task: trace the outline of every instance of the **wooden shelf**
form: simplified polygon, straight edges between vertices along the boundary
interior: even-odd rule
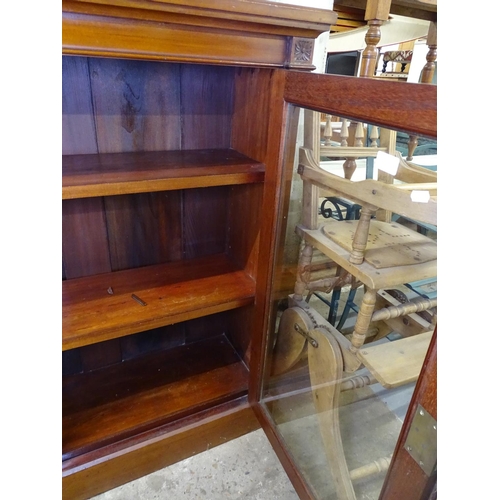
[[[73,457],[115,442],[246,394],[248,385],[248,370],[225,336],[221,335],[197,342],[158,352],[91,372],[69,376],[63,379],[63,461]]]
[[[223,254],[218,255],[151,266],[63,281],[62,285],[63,311],[62,329],[63,333],[63,350],[74,348],[99,342],[243,306],[253,302],[255,293],[255,281],[243,271],[239,269]],[[132,293],[146,304],[142,305],[132,297]]]
[[[263,164],[255,161],[231,149],[205,149],[201,150],[167,151],[73,155],[63,155],[62,160],[62,199],[68,199],[184,189],[203,187],[263,182],[265,169]]]

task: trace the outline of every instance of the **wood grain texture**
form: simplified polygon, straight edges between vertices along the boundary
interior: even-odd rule
[[[227,332],[227,336],[233,346],[247,366],[248,366],[251,358],[251,348],[255,332],[255,308],[254,304],[249,304],[249,305],[233,310],[226,312],[228,325]]]
[[[292,37],[309,38],[312,42],[321,32],[328,31],[338,16],[329,9],[314,9],[275,3],[240,1],[232,2],[224,0],[224,2],[194,2],[188,5],[175,2],[123,1],[90,2],[68,1],[63,2],[63,54],[125,58],[235,65],[252,65],[282,67],[287,65],[289,42]]]
[[[228,225],[228,253],[235,262],[247,271],[249,275],[255,278],[259,247],[260,223],[263,211],[262,202],[262,185],[252,184],[254,185],[237,186],[233,186],[229,194]]]
[[[378,269],[402,266],[431,261],[437,259],[437,245],[435,241],[396,222],[387,223],[382,221],[374,220],[370,224],[366,247],[363,257],[366,262]],[[345,250],[351,251],[354,246],[353,242],[358,226],[358,222],[347,220],[327,223],[322,226],[322,232],[334,242]]]
[[[297,233],[308,243],[312,245],[369,287],[373,289],[387,288],[422,279],[432,278],[437,275],[437,260],[417,264],[381,269],[377,269],[365,262],[358,265],[350,263],[350,258],[351,252],[338,245],[325,235],[320,229],[316,230],[309,230],[301,226],[297,226]]]
[[[87,58],[62,57],[62,154],[89,154],[97,152],[97,143],[93,113],[89,70]]]
[[[412,189],[407,190],[400,188],[405,184],[390,184],[377,180],[368,179],[354,182],[319,168],[301,162],[302,178],[309,180],[318,186],[330,196],[337,196],[345,198],[367,208],[382,208],[403,216],[430,224],[437,225],[437,198],[433,196],[432,191],[428,191],[429,198],[427,202],[419,203],[412,200]],[[415,188],[413,184],[410,188]]]
[[[262,1],[234,0],[220,0],[215,3],[210,0],[148,0],[144,1],[130,0],[91,0],[84,2],[77,0],[70,1],[64,0],[63,5],[63,11],[86,12],[108,14],[113,13],[117,16],[132,19],[153,19],[174,24],[183,24],[209,28],[217,27],[241,31],[253,31],[258,32],[262,35],[269,33],[316,37],[335,23],[337,15],[328,9],[313,9],[295,5],[282,4],[277,7],[274,3]]]
[[[253,403],[259,398],[269,322],[271,305],[269,299],[269,291],[272,287],[274,258],[274,247],[277,237],[280,200],[282,185],[283,154],[285,130],[285,121],[287,106],[283,99],[285,80],[285,72],[260,69],[238,69],[235,84],[236,91],[233,124],[232,144],[235,149],[266,164],[266,173],[262,196],[262,214],[260,224],[259,249],[256,270],[256,288],[255,311],[250,357],[250,372],[252,376],[250,381],[249,400]]]
[[[396,82],[346,76],[304,73],[297,71],[287,71],[286,78],[285,99],[293,104],[329,114],[422,136],[432,138],[437,137],[437,87],[433,85],[406,83],[402,85]]]
[[[247,399],[243,397],[166,425],[156,430],[145,433],[141,436],[124,440],[118,444],[68,460],[63,465],[63,490],[62,499],[67,500],[83,500],[155,471],[257,429],[259,425],[254,413],[248,404]]]
[[[111,271],[111,265],[109,255],[106,223],[103,210],[103,198],[87,198],[89,199],[65,200],[62,205],[62,244],[63,262],[66,280]]]
[[[136,360],[129,361],[87,374],[68,377],[63,382],[63,460],[133,435],[214,405],[245,394],[247,387],[247,370],[225,337],[221,336],[151,354]]]
[[[105,198],[105,211],[108,233],[110,258],[112,271],[117,271],[137,267],[158,264],[180,260],[182,256],[182,193],[178,191],[115,196]]]
[[[258,161],[266,163],[266,156],[269,137],[268,138],[270,96],[269,92],[272,84],[273,73],[269,70],[259,69],[238,68],[235,77],[234,111],[232,125],[231,146],[240,152]]]
[[[168,151],[74,155],[63,156],[62,169],[63,169],[62,192],[63,199],[74,198],[103,196],[172,190],[220,185],[263,182],[265,166],[231,149],[198,149],[186,151]]]
[[[76,280],[67,280],[63,284],[63,350],[90,344],[219,312],[239,307],[254,302],[255,282],[242,271],[237,269],[223,254],[195,260],[188,260],[92,276]],[[132,293],[145,302],[145,307],[133,299]],[[107,292],[111,286],[113,294]]]
[[[364,346],[358,351],[357,356],[370,371],[382,386],[388,388],[397,387],[401,385],[416,381],[419,375],[431,340],[432,332],[426,332],[421,334],[407,338],[374,346]]]
[[[89,64],[98,147],[100,153],[173,150],[181,149],[180,90],[179,66],[175,64],[164,64],[156,62],[132,61],[90,58]]]
[[[228,213],[228,200],[229,186],[224,186],[216,187],[185,190],[183,194],[183,216],[184,246],[185,258],[195,258],[227,251]]]
[[[182,127],[182,149],[205,149],[228,148],[230,145],[233,104],[234,68],[228,67],[221,68],[214,66],[182,65],[180,75],[181,101]]]
[[[252,65],[282,67],[286,59],[287,40],[285,36],[273,35],[257,37],[252,33],[248,34],[220,29],[211,29],[201,32],[191,27],[177,27],[141,20],[132,21],[95,15],[84,15],[65,12],[62,19],[63,35],[63,53],[69,55],[81,55],[179,62],[188,62],[233,65]]]

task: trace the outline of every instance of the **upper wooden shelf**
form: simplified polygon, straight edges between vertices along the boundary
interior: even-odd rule
[[[252,303],[255,295],[255,281],[243,271],[238,269],[224,254],[115,272],[62,281],[62,322],[63,350],[91,344],[236,308]]]
[[[263,164],[255,161],[233,150],[225,149],[221,150],[197,150],[173,151],[117,153],[81,155],[65,155],[62,160],[62,198],[67,199],[172,190],[202,187],[263,182],[265,168]]]

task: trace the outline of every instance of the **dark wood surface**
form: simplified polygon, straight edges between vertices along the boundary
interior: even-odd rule
[[[245,396],[229,402],[224,403],[146,432],[138,436],[125,439],[118,443],[66,460],[63,464],[63,484],[62,499],[67,500],[84,500],[103,492],[199,453],[215,447],[258,428],[259,424]]]
[[[285,99],[292,104],[329,114],[422,136],[432,138],[437,137],[437,89],[436,85],[397,82],[347,76],[305,73],[297,71],[287,71],[286,78]]]
[[[224,335],[150,354],[137,359],[120,363],[107,368],[63,378],[63,435],[63,460],[103,446],[217,404],[246,394],[248,383],[248,370]]]
[[[260,397],[260,381],[264,360],[264,345],[269,323],[269,291],[272,286],[272,275],[277,227],[279,223],[280,190],[282,186],[282,178],[285,118],[287,106],[283,99],[286,72],[259,69],[237,69],[235,83],[235,113],[233,119],[232,145],[239,151],[266,164],[266,179],[263,186],[261,215],[258,247],[254,247],[254,254],[256,285],[255,311],[253,316],[252,341],[248,356],[251,374],[249,399],[252,404]]]
[[[63,170],[62,185],[62,199],[90,197],[173,190],[221,185],[263,182],[265,168],[263,164],[254,161],[232,150],[210,150],[145,152],[63,156],[62,165]]]
[[[106,218],[103,210],[104,206],[102,198],[90,198],[86,199],[67,200],[63,203],[62,220],[62,246],[64,271],[66,280],[83,276],[108,272],[112,271],[108,246],[108,235],[106,227]],[[93,235],[89,238],[81,238],[82,234]]]
[[[98,152],[97,142],[93,112],[92,94],[90,84],[90,70],[87,58],[75,57],[62,57],[62,64],[62,148],[62,154],[89,154]]]
[[[246,400],[236,399],[248,390],[247,364],[261,340],[257,315],[265,312],[269,270],[276,191],[275,178],[281,166],[275,162],[269,173],[257,173],[258,180],[229,182],[232,186],[197,184],[158,191],[64,201],[63,289],[74,287],[85,324],[98,332],[107,314],[116,315],[117,324],[132,323],[142,340],[116,339],[112,328],[105,334],[98,334],[104,342],[67,344],[71,348],[69,379],[86,381],[85,398],[75,388],[73,405],[66,406],[64,430],[82,453],[63,462],[63,498],[86,498],[119,485],[257,428],[258,423]],[[97,56],[68,59],[63,66],[63,154],[71,155],[233,148],[261,163],[279,161],[283,77],[278,77],[279,86],[268,83],[276,77],[266,69],[257,75],[252,92],[236,90],[235,70],[220,65],[287,66],[290,62],[293,36],[307,36],[311,40],[327,29],[337,16],[332,12],[245,1],[204,2],[96,1],[63,1],[63,54]],[[169,334],[175,344],[185,338],[205,343],[212,340],[211,318],[223,327],[239,355],[232,351],[237,361],[217,364],[221,358],[205,347],[194,358],[177,352],[186,346],[169,345]],[[127,389],[119,370],[144,364],[144,380],[135,377]],[[140,317],[158,298],[164,291],[169,312],[158,311],[141,322]],[[237,265],[214,264],[211,252],[224,252]],[[108,295],[98,297],[78,287],[93,282]],[[147,360],[168,355],[173,356],[168,370]],[[164,61],[208,63],[218,66],[184,66]],[[119,303],[123,298],[134,310],[127,316]],[[167,391],[177,392],[175,403],[167,405]],[[149,305],[142,306],[130,299],[133,292]],[[123,281],[113,284],[106,278],[124,276]],[[107,307],[110,298],[117,300],[116,309]],[[120,408],[127,412],[126,422],[120,421]],[[191,257],[207,265],[191,266]],[[89,381],[100,372],[102,383]],[[259,307],[254,305],[258,283]],[[153,348],[156,327],[160,338]],[[127,396],[114,401],[113,393]],[[303,68],[312,68],[310,60],[303,63]],[[120,354],[128,361],[117,362]],[[160,327],[178,321],[177,325]]]
[[[114,338],[243,306],[254,302],[255,282],[245,272],[238,269],[223,254],[208,257],[91,276],[63,282],[62,297],[63,311],[63,350],[74,348]],[[143,306],[132,298],[132,293],[147,304]],[[111,287],[113,295],[107,291]]]
[[[111,59],[85,58],[88,62],[90,91],[92,98],[92,112],[95,125],[98,153],[120,153],[125,152],[175,150],[182,149],[182,139],[183,131],[181,126],[182,116],[180,112],[180,66],[176,64],[163,64],[156,62],[126,61]],[[63,80],[70,76],[64,73]]]

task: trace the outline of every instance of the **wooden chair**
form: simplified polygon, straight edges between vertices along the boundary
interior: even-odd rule
[[[364,343],[374,310],[378,290],[435,277],[437,273],[436,241],[391,220],[393,213],[424,223],[437,225],[437,173],[409,163],[396,152],[399,163],[398,169],[392,180],[398,184],[388,183],[386,174],[384,181],[368,179],[356,182],[341,177],[322,169],[312,148],[303,147],[299,155],[299,172],[303,181],[304,199],[309,201],[320,190],[331,195],[351,200],[362,207],[359,220],[337,220],[333,219],[319,225],[317,214],[311,210],[305,212],[301,223],[297,228],[297,233],[306,241],[300,266],[308,266],[312,248],[317,248],[345,271],[344,278],[335,277],[338,282],[347,280],[361,282],[365,287],[365,292],[348,351],[355,354]],[[293,299],[300,301],[309,285],[303,281],[304,274],[299,271]],[[434,301],[419,301],[419,310],[436,306]],[[382,220],[374,219],[375,214],[381,210],[389,212],[391,216]],[[398,308],[398,316],[412,312],[416,305]],[[317,113],[306,112],[310,120],[317,120]],[[376,313],[375,319],[381,317],[382,313]]]
[[[395,303],[385,290],[406,283],[430,279],[437,274],[437,250],[435,241],[392,220],[393,213],[426,224],[437,226],[437,186],[435,173],[406,161],[399,155],[397,175],[383,174],[376,180],[350,181],[357,165],[355,160],[365,154],[377,155],[379,151],[395,155],[395,133],[380,130],[387,144],[378,145],[374,134],[371,148],[360,148],[357,140],[361,135],[361,123],[351,123],[355,142],[351,147],[341,140],[347,134],[341,129],[337,134],[345,151],[335,150],[334,156],[345,157],[344,178],[327,172],[320,167],[319,113],[306,110],[304,147],[299,153],[299,173],[303,182],[303,203],[302,220],[295,230],[304,243],[298,264],[294,293],[289,296],[289,306],[281,317],[273,359],[272,374],[278,375],[288,370],[307,355],[311,388],[320,430],[338,500],[357,500],[352,481],[388,469],[391,457],[383,457],[358,469],[349,470],[343,450],[338,409],[341,392],[358,388],[378,382],[386,388],[394,388],[417,380],[436,325],[408,321],[416,313],[437,307],[437,299],[424,297],[402,304]],[[351,338],[345,337],[304,299],[313,290],[329,290],[347,285],[364,287],[363,297]],[[389,14],[391,0],[368,0],[365,18],[369,27],[360,67],[360,77],[374,77],[378,53],[375,47],[380,39],[380,27]],[[318,203],[320,192],[362,205],[359,220],[330,221],[320,224],[318,220]],[[319,250],[338,266],[333,277],[313,281],[310,272],[314,247]],[[432,21],[428,37],[429,52],[421,82],[431,81],[435,66],[437,38],[436,23]],[[379,339],[393,330],[403,332],[403,339],[372,346],[366,342],[375,329],[371,339]],[[416,136],[410,136],[409,159],[418,140]],[[333,132],[326,121],[323,133],[333,137]],[[362,367],[369,369],[369,376],[356,373]],[[326,142],[322,154],[329,156]]]
[[[425,223],[437,225],[437,192],[436,173],[408,162],[397,152],[399,167],[393,179],[353,181],[323,170],[319,163],[319,143],[315,134],[309,134],[299,153],[299,173],[303,183],[303,218],[295,230],[304,243],[297,268],[297,276],[293,294],[289,296],[289,308],[282,314],[275,349],[273,373],[277,375],[287,371],[307,353],[310,380],[322,437],[339,500],[352,500],[356,498],[352,484],[353,479],[381,470],[382,464],[388,465],[390,458],[384,457],[376,464],[368,464],[359,471],[349,471],[344,458],[338,418],[339,395],[346,385],[351,389],[378,382],[386,388],[392,388],[415,381],[419,374],[435,326],[428,323],[415,324],[405,332],[404,318],[437,306],[437,299],[421,298],[402,304],[392,301],[385,290],[405,283],[429,279],[437,275],[436,241],[391,220],[394,213]],[[344,336],[307,302],[306,297],[312,291],[349,285],[353,287],[364,286],[364,294],[352,335]],[[362,207],[359,220],[334,220],[318,221],[318,200],[320,192],[352,201]],[[334,276],[316,281],[310,279],[313,249],[317,249],[338,265]],[[391,342],[371,346],[365,343],[369,335],[378,340],[394,330],[398,331],[398,325],[404,338]],[[318,113],[305,110],[305,129],[320,130]],[[359,155],[358,148],[343,148],[343,155]],[[390,214],[386,221],[373,218],[377,212]],[[371,375],[362,377],[355,373],[362,368],[367,368]]]

